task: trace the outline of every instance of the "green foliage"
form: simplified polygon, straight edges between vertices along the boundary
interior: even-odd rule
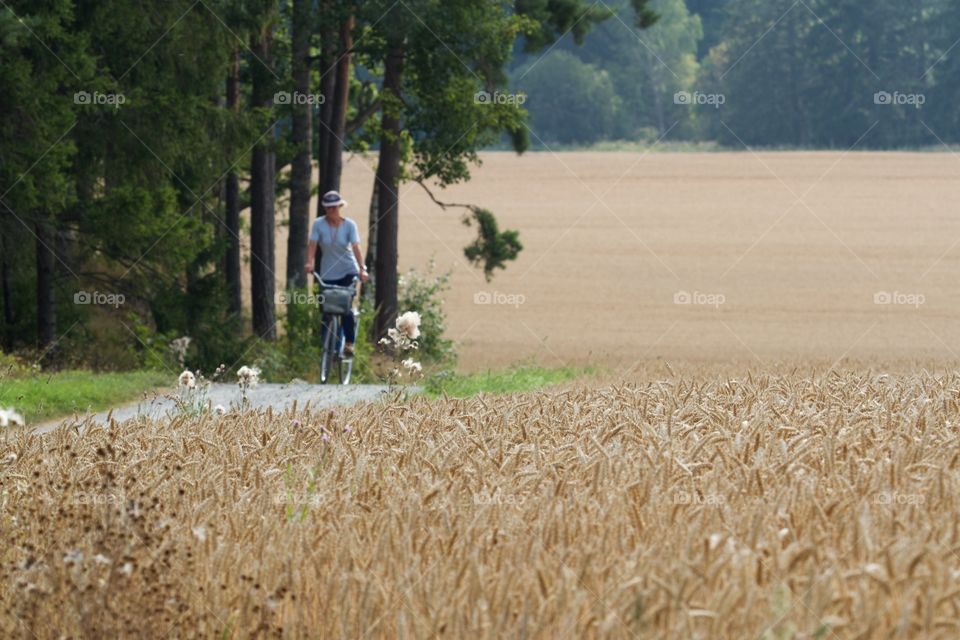
[[[541,61],[538,54],[518,56],[511,74],[514,84],[528,92],[532,131],[548,145],[589,145],[606,140],[637,141],[653,130],[671,141],[716,141],[728,147],[742,148],[743,144],[773,148],[919,148],[960,142],[960,116],[955,108],[960,77],[960,48],[955,46],[960,22],[960,4],[946,0],[919,0],[915,3],[812,0],[798,4],[790,0],[652,0],[638,12],[633,1],[607,2],[617,16],[595,24],[579,46],[573,34],[561,39]],[[674,93],[724,96],[724,104],[674,104]],[[874,96],[880,92],[918,99],[924,103],[877,104]],[[580,96],[595,91],[595,105],[583,104]],[[651,26],[642,10],[653,11],[659,19]],[[530,7],[545,7],[551,3],[533,1]],[[551,63],[552,58],[562,58],[564,64]]]
[[[720,42],[706,62],[700,82],[712,91],[724,91],[728,101],[720,113],[710,113],[707,134],[730,146],[748,145],[847,148],[881,148],[921,146],[958,141],[954,120],[957,84],[945,80],[956,60],[956,33],[960,13],[946,0],[920,0],[909,5],[885,0],[869,4],[812,0],[788,12],[789,2],[757,2],[753,0],[729,0]],[[926,102],[919,108],[911,104],[877,104],[876,93],[922,96]],[[751,33],[758,29],[767,29],[779,18],[775,31],[758,43]]]
[[[621,101],[609,73],[582,61],[571,52],[559,50],[518,69],[514,74],[514,84],[527,95],[526,105],[531,114],[531,127],[536,143],[588,144],[609,136],[614,131],[621,108]],[[562,86],[562,94],[557,91]]]
[[[596,373],[592,368],[581,369],[569,367],[552,369],[526,366],[499,371],[490,371],[474,374],[458,374],[448,371],[438,373],[427,377],[424,384],[425,393],[432,396],[466,397],[480,393],[500,394],[529,391],[573,380]]]
[[[179,336],[172,332],[161,333],[143,323],[136,314],[132,313],[127,316],[128,325],[134,336],[136,343],[131,343],[131,347],[138,355],[137,368],[151,370],[166,371],[171,374],[179,373],[179,363],[173,353],[169,348],[169,342]],[[188,360],[185,364],[190,368],[197,368]]]
[[[24,359],[13,354],[8,354],[0,351],[0,381],[6,379],[21,378],[29,375],[39,370],[39,366],[35,366]]]
[[[568,33],[577,45],[583,42],[587,34],[594,25],[610,18],[616,12],[606,4],[600,8],[596,3],[588,4],[580,0],[519,0],[513,4],[517,14],[530,19],[532,27],[525,40],[525,50],[529,52],[540,51]],[[649,0],[631,0],[632,6],[636,7],[638,23],[648,26],[656,22],[656,15],[646,6]]]
[[[521,59],[512,73],[513,83],[529,95],[527,104],[536,141],[550,145],[588,145],[603,140],[623,139],[636,140],[652,129],[654,141],[667,131],[689,134],[694,126],[694,110],[674,104],[674,93],[689,88],[694,82],[698,68],[695,51],[702,34],[699,17],[688,13],[683,0],[654,0],[637,14],[632,2],[609,3],[616,11],[615,17],[598,25],[581,46],[563,40],[550,54]],[[656,20],[650,23],[649,11],[655,12]],[[637,25],[644,25],[642,34]]]
[[[500,232],[497,221],[491,212],[480,208],[474,208],[471,215],[464,218],[464,223],[468,226],[475,223],[478,229],[478,239],[464,249],[465,257],[472,263],[482,265],[487,281],[491,280],[496,269],[504,269],[506,261],[515,260],[522,248],[517,231],[507,230]]]

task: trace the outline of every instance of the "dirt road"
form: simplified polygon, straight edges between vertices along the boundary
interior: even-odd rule
[[[316,385],[303,382],[285,384],[275,384],[261,383],[247,393],[251,409],[271,407],[276,411],[281,411],[292,406],[295,401],[298,407],[322,408],[376,400],[388,392],[388,387],[379,385]],[[160,420],[177,412],[177,405],[170,395],[158,394],[147,399],[112,409],[112,419],[122,421],[141,416],[149,416]],[[207,399],[211,407],[221,405],[227,409],[238,406],[241,398],[236,384],[211,384]],[[30,428],[37,433],[46,433],[65,423],[72,424],[85,421],[87,416],[79,416],[79,419],[70,418],[47,422]],[[90,416],[93,422],[106,424],[111,411],[103,411]]]

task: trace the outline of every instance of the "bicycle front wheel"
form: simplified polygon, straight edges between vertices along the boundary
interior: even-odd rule
[[[321,384],[327,384],[335,369],[338,373],[338,379],[343,378],[339,372],[340,360],[340,317],[333,315],[326,315],[323,324],[324,335],[321,362]]]

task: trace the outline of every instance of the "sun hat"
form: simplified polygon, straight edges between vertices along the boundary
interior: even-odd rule
[[[334,190],[326,193],[322,198],[321,203],[324,208],[343,206],[347,206],[348,202],[344,201],[338,192]]]

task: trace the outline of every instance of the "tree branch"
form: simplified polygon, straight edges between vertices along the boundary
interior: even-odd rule
[[[357,116],[347,123],[345,130],[345,136],[348,137],[358,129],[381,108],[381,103],[380,99],[376,99],[362,112],[357,115]]]
[[[434,194],[422,179],[416,179],[415,182],[421,186],[435,204],[437,204],[442,210],[446,210],[449,208],[462,208],[474,212],[479,208],[476,205],[456,203],[445,203],[436,198]]]

